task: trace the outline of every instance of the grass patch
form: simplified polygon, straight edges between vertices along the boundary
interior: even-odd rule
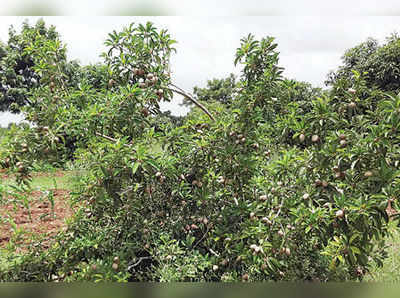
[[[72,190],[77,181],[82,174],[80,171],[56,171],[44,173],[37,175],[32,178],[31,186],[33,190],[42,190],[57,189]],[[0,182],[6,189],[12,185],[16,185],[14,176],[4,179]]]
[[[387,242],[388,246],[388,257],[384,261],[383,267],[374,266],[369,274],[365,276],[365,281],[376,282],[400,282],[400,232],[394,221],[390,228],[392,235],[388,237]]]

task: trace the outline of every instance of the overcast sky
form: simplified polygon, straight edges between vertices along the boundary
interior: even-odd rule
[[[328,72],[338,67],[340,63],[340,58],[345,50],[371,37],[377,38],[381,42],[393,32],[400,31],[400,17],[344,16],[269,16],[257,17],[253,16],[203,17],[199,16],[193,17],[186,16],[182,17],[171,16],[161,17],[79,17],[43,17],[46,23],[55,25],[63,40],[67,44],[69,59],[79,59],[83,64],[101,62],[100,53],[105,50],[104,43],[108,33],[114,30],[121,30],[126,24],[150,21],[154,22],[158,28],[167,28],[174,39],[178,40],[177,48],[178,52],[173,56],[172,61],[173,78],[176,84],[188,91],[192,92],[194,86],[205,86],[208,79],[227,77],[231,72],[238,73],[233,64],[234,53],[240,42],[241,38],[252,32],[259,38],[267,36],[275,36],[280,54],[280,65],[284,67],[286,77],[309,82],[316,86],[322,86]],[[6,42],[8,38],[8,29],[11,24],[18,29],[26,18],[33,25],[39,17],[12,17],[6,16],[0,18],[0,40]],[[172,104],[164,105],[164,109],[170,109],[175,114],[184,114],[187,110],[176,103],[181,99],[177,98]],[[0,125],[5,126],[13,118],[8,114],[0,115]]]
[[[80,15],[84,16],[91,15],[160,15],[211,16],[276,15],[362,15],[398,15],[400,11],[400,4],[398,0],[333,0],[281,0],[277,1],[259,0],[177,0],[70,0],[7,0],[2,2],[0,9],[0,14],[5,15]]]

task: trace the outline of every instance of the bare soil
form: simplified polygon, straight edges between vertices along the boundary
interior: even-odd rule
[[[49,200],[43,197],[43,191],[33,191],[28,194],[29,198],[29,208],[24,207],[20,200],[16,200],[12,197],[8,198],[5,204],[0,206],[0,247],[4,247],[11,242],[18,247],[17,252],[24,252],[31,243],[40,239],[43,248],[48,248],[53,237],[62,230],[66,229],[66,219],[72,217],[74,211],[69,204],[69,190],[59,189],[52,189],[54,207]],[[32,175],[35,177],[49,175],[61,177],[64,174],[60,171],[55,173],[39,173]],[[3,178],[0,172],[0,177]]]

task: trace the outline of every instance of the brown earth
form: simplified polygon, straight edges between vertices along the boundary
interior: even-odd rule
[[[44,248],[48,248],[51,240],[58,232],[66,228],[66,224],[65,220],[73,215],[73,210],[70,206],[68,201],[69,193],[67,190],[53,189],[54,209],[49,200],[45,197],[43,192],[39,191],[32,191],[29,195],[29,199],[30,203],[29,208],[24,207],[20,201],[10,198],[4,205],[0,206],[0,247],[4,247],[11,241],[18,246],[18,251],[23,252],[29,244],[32,244],[35,239],[40,239]],[[10,222],[13,221],[17,229],[16,230]]]

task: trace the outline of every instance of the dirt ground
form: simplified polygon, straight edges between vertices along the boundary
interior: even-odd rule
[[[0,247],[4,247],[11,242],[17,245],[19,251],[23,252],[29,244],[31,244],[33,239],[42,239],[43,249],[48,247],[52,237],[62,230],[66,228],[66,224],[65,220],[73,215],[73,211],[68,202],[69,191],[61,189],[52,189],[54,201],[54,207],[42,191],[33,191],[28,195],[29,199],[29,208],[24,207],[21,201],[11,197],[7,199],[6,203],[0,206]],[[61,171],[55,175],[62,175]],[[54,176],[54,172],[50,175]],[[37,174],[40,175],[47,175],[45,174]]]

